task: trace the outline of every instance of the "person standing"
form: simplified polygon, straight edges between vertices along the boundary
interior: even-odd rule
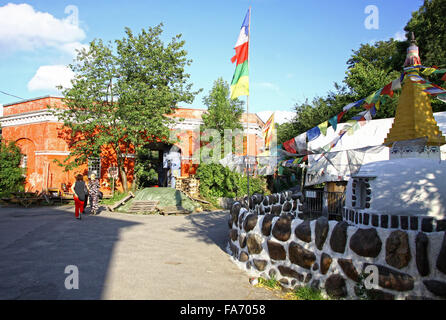
[[[84,211],[84,202],[88,193],[88,188],[83,180],[83,175],[79,173],[76,177],[76,179],[75,183],[71,185],[71,190],[74,194],[75,208],[75,215],[76,219],[81,219],[81,216]]]
[[[98,213],[99,191],[100,185],[95,173],[92,173],[90,177],[89,184],[88,182],[90,200],[91,212],[94,215]]]

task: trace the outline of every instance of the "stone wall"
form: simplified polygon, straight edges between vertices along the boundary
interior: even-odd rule
[[[274,277],[285,287],[290,288],[305,285],[321,289],[324,293],[337,298],[358,299],[365,275],[369,275],[363,270],[369,265],[375,265],[379,272],[379,283],[377,288],[368,291],[368,296],[380,299],[437,299],[446,298],[446,232],[424,232],[417,230],[408,230],[352,225],[345,221],[329,221],[324,217],[312,221],[299,219],[300,195],[289,192],[267,196],[257,195],[252,196],[249,208],[246,202],[235,202],[231,208],[228,223],[230,228],[228,249],[235,262],[252,276]]]

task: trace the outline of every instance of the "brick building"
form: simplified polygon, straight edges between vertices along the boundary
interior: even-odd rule
[[[62,123],[48,110],[47,106],[62,108],[64,107],[61,97],[45,96],[0,106],[0,123],[2,130],[2,140],[7,141],[15,141],[24,155],[22,165],[26,170],[26,180],[25,191],[40,191],[52,188],[61,189],[63,185],[69,186],[74,179],[75,174],[80,173],[86,174],[94,170],[99,173],[102,186],[107,186],[108,176],[108,167],[115,165],[115,159],[106,152],[101,154],[101,158],[91,159],[83,166],[70,171],[66,171],[54,161],[56,160],[63,161],[70,153],[67,142],[59,136],[63,127]],[[176,120],[173,129],[180,129],[182,133],[180,140],[176,145],[181,155],[181,176],[188,176],[195,173],[197,165],[192,163],[192,152],[191,141],[198,136],[202,115],[207,111],[203,109],[179,108],[170,116]],[[249,114],[248,129],[245,128],[247,114],[243,114],[242,121],[249,140],[249,155],[258,155],[261,151],[263,121],[255,114]],[[127,154],[125,163],[129,184],[133,183],[134,154]],[[167,151],[171,146],[160,144],[156,144],[149,147],[159,151]]]

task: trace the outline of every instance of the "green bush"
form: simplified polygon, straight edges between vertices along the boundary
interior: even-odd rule
[[[214,199],[221,197],[227,197],[231,198],[240,197],[247,195],[247,177],[232,171],[220,164],[210,163],[212,164],[202,164],[198,167],[196,176],[200,181],[200,194],[206,198]],[[264,178],[260,177],[250,177],[250,194],[259,193],[264,193],[266,188],[266,183]]]
[[[22,155],[18,146],[15,145],[15,143],[11,142],[8,144],[2,142],[0,145],[0,196],[2,197],[9,196],[10,192],[24,191],[24,184],[25,180],[24,171],[20,166]]]

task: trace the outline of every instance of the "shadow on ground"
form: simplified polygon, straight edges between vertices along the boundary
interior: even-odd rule
[[[0,299],[101,299],[103,293],[108,270],[115,244],[119,237],[120,230],[130,227],[139,223],[98,216],[84,215],[83,220],[75,220],[72,208],[25,208],[3,207],[0,211]],[[69,274],[65,274],[65,267],[72,264],[79,268],[79,290],[66,290],[65,281]]]
[[[228,211],[218,211],[214,212],[204,212],[191,214],[185,217],[188,222],[174,229],[174,231],[186,233],[188,237],[211,244],[214,243],[222,250],[226,253],[226,247],[228,243],[228,239],[229,230],[228,223],[229,215]]]

